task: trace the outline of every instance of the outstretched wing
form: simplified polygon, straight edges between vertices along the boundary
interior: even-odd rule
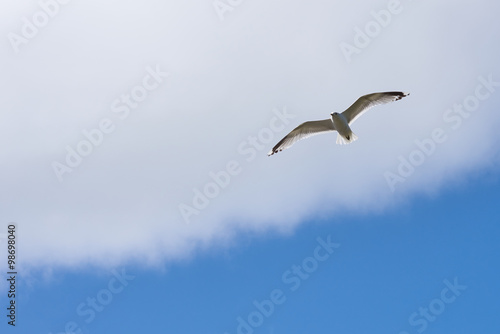
[[[298,126],[293,130],[274,146],[272,150],[268,154],[268,156],[272,155],[292,146],[295,142],[321,133],[333,131],[335,130],[333,123],[331,119],[325,119],[327,120],[313,121],[305,122]]]
[[[353,122],[368,110],[375,106],[399,100],[409,95],[409,93],[401,92],[382,92],[380,93],[374,93],[362,96],[354,103],[347,109],[342,113],[346,119],[349,124]]]

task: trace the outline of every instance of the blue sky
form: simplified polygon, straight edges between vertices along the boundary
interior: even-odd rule
[[[78,324],[84,333],[158,331],[170,333],[237,333],[237,317],[246,318],[256,310],[252,302],[267,300],[274,289],[281,289],[285,298],[254,333],[297,333],[314,332],[351,333],[399,333],[403,331],[414,333],[423,328],[422,322],[412,326],[407,319],[421,308],[428,308],[433,300],[440,299],[445,280],[465,286],[458,296],[439,313],[422,332],[495,333],[500,329],[494,319],[500,310],[500,306],[495,297],[500,293],[497,282],[499,270],[495,263],[500,248],[497,241],[500,234],[498,223],[500,216],[495,204],[499,197],[498,174],[482,174],[469,178],[467,184],[450,187],[433,198],[414,197],[408,205],[376,215],[346,215],[308,222],[291,236],[283,237],[271,234],[239,236],[236,247],[200,252],[190,261],[168,265],[161,271],[128,266],[115,269],[134,277],[122,291],[114,295],[110,303],[87,324],[88,314],[80,317],[75,309],[89,298],[96,298],[102,289],[107,289],[113,274],[97,270],[57,271],[50,282],[36,282],[34,289],[22,285],[18,330],[24,333],[59,333],[70,320]],[[305,279],[295,291],[290,290],[295,284],[282,281],[283,273],[314,254],[318,237],[326,240],[328,236],[340,246]],[[448,293],[444,296],[451,299],[454,294]],[[415,322],[426,318],[417,316]]]
[[[1,322],[0,328],[21,333],[92,333],[154,331],[173,333],[385,333],[499,332],[493,320],[498,311],[497,256],[500,143],[500,58],[498,14],[500,5],[489,1],[428,2],[404,0],[323,1],[307,3],[298,0],[208,1],[97,1],[25,0],[0,4],[0,103],[5,111],[0,114],[0,242],[12,221],[17,225],[18,329]],[[331,112],[342,112],[361,95],[383,91],[405,91],[411,94],[400,101],[372,109],[351,126],[359,140],[349,145],[335,145],[336,135],[326,134],[307,139],[270,158],[266,154],[281,138],[303,121],[326,119]],[[7,305],[8,280],[0,280],[0,305]],[[7,276],[5,247],[0,252],[0,276]]]

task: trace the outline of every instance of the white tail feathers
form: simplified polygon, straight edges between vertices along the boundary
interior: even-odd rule
[[[353,142],[359,138],[352,132],[351,133],[348,137],[344,137],[339,134],[338,135],[336,141],[337,144],[343,145],[348,144],[352,142]]]

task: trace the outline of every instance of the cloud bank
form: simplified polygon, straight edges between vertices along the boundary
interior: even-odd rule
[[[196,250],[230,244],[240,233],[273,231],[290,232],[303,221],[342,213],[379,212],[416,193],[427,193],[498,166],[500,80],[497,13],[500,6],[489,2],[471,4],[461,0],[451,8],[447,2],[382,1],[340,2],[310,4],[298,1],[206,2],[69,2],[47,0],[3,5],[0,28],[3,34],[1,96],[4,112],[0,114],[1,163],[1,208],[3,223],[17,222],[22,261],[29,266],[68,267],[87,265],[110,266],[133,261],[153,266],[191,256]],[[388,90],[410,91],[411,96],[399,102],[375,108],[354,123],[353,129],[360,139],[349,146],[335,145],[336,134],[312,137],[271,158],[265,154],[283,136],[303,121],[326,118],[332,111],[342,111],[363,94]]]

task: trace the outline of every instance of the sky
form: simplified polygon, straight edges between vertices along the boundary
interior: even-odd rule
[[[191,1],[22,1],[2,1],[0,13],[0,89],[0,148],[0,256],[2,332],[37,333],[91,333],[159,331],[169,333],[399,333],[497,333],[498,295],[499,214],[500,154],[500,88],[499,5],[489,1],[399,1],[265,1],[225,0]],[[324,134],[297,143],[291,148],[268,158],[267,152],[292,129],[304,121],[327,118],[332,111],[342,112],[362,94],[400,90],[411,94],[400,101],[372,109],[351,125],[359,140],[346,146],[335,145],[336,134]],[[10,235],[15,235],[15,285],[7,266]],[[11,302],[15,301],[15,329],[7,316]]]

